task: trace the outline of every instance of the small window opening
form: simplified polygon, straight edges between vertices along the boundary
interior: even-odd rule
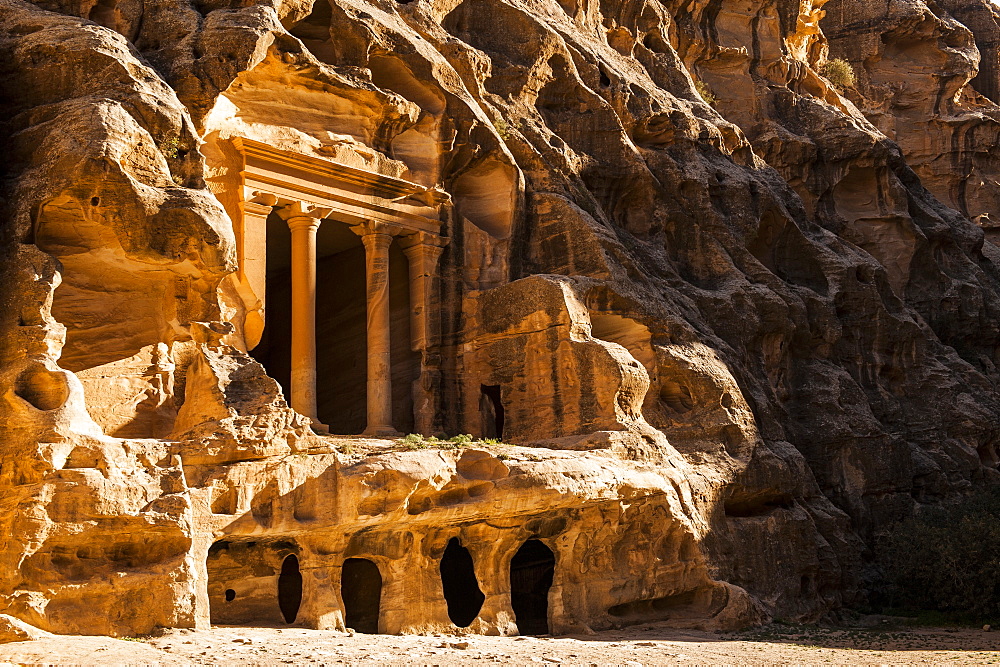
[[[603,66],[599,66],[600,79],[600,83],[602,87],[607,87],[611,85],[611,80]]]
[[[232,589],[227,589],[224,594],[226,602],[232,602],[236,597],[236,592]]]
[[[505,414],[501,399],[501,385],[481,385],[480,409],[482,420],[482,430],[484,438],[493,438],[502,439],[503,435]]]
[[[300,606],[302,597],[302,578],[299,568],[298,558],[294,555],[288,555],[282,563],[281,571],[278,580],[278,599],[280,611],[286,622],[290,624],[294,622]]]
[[[523,544],[511,560],[510,569],[511,603],[519,633],[523,635],[543,635],[549,633],[548,616],[548,594],[554,578],[555,557],[552,551],[541,540],[531,539]]]
[[[486,598],[479,587],[475,573],[473,559],[468,549],[462,546],[458,538],[450,538],[440,563],[440,571],[444,595],[447,603],[449,617],[457,627],[468,627],[478,615]]]

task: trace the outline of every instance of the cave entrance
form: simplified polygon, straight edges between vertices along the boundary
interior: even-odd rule
[[[511,603],[519,633],[523,635],[543,635],[549,633],[548,616],[548,594],[554,578],[555,556],[551,549],[538,539],[529,539],[519,549],[511,560],[510,569]]]
[[[341,596],[344,604],[345,626],[360,633],[371,634],[378,634],[382,583],[382,577],[376,564],[368,559],[358,558],[350,558],[344,561],[341,576]]]
[[[279,608],[286,622],[290,624],[295,621],[302,599],[302,576],[300,571],[298,558],[294,554],[290,554],[283,560],[277,584],[277,590]]]
[[[481,385],[480,410],[482,421],[482,432],[484,438],[491,438],[502,439],[505,419],[504,408],[501,401],[501,385]]]
[[[233,625],[283,626],[295,622],[303,596],[302,578],[296,545],[290,540],[227,540],[216,541],[209,549],[206,562],[211,623]]]
[[[355,434],[365,431],[367,423],[367,314],[365,249],[361,238],[346,224],[328,218],[321,223],[316,233],[315,383],[316,413],[319,422],[327,426],[330,433]],[[285,397],[295,407],[292,397],[292,325],[291,234],[285,220],[273,211],[266,217],[266,316],[260,342],[249,352],[282,387]],[[413,429],[412,382],[419,373],[419,357],[410,350],[410,298],[408,261],[398,243],[393,243],[388,249],[392,413],[395,427],[407,433]]]
[[[444,596],[446,600],[449,618],[457,627],[468,627],[480,613],[485,597],[479,588],[472,557],[468,549],[462,546],[458,538],[453,537],[449,541],[440,562],[440,571]]]

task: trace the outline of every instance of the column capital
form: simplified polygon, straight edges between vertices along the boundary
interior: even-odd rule
[[[322,220],[314,217],[302,215],[304,216],[292,216],[285,218],[285,221],[291,231],[305,230],[314,231],[318,230]]]
[[[272,206],[264,203],[260,203],[256,201],[241,201],[239,205],[244,215],[251,215],[263,218],[266,218],[272,210]]]
[[[420,246],[437,248],[442,249],[450,242],[450,238],[441,236],[427,232],[420,231],[400,237],[400,246],[406,251]]]
[[[369,220],[364,223],[350,227],[352,231],[363,238],[373,235],[381,235],[391,237],[400,234],[402,228],[398,226],[376,221]]]
[[[289,226],[293,231],[298,228],[318,228],[323,218],[330,214],[333,209],[313,205],[303,202],[295,202],[278,208],[276,212]]]

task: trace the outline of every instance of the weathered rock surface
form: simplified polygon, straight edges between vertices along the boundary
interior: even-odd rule
[[[979,223],[991,237],[996,226],[1000,169],[994,148],[1000,140],[1000,118],[996,104],[999,79],[997,41],[1000,34],[1000,12],[989,0],[949,1],[936,4],[915,0],[878,5],[848,0],[833,1],[826,5],[827,16],[821,24],[830,39],[831,54],[853,62],[858,81],[857,90],[848,94],[868,119],[902,148],[908,164],[937,198]]]
[[[457,619],[442,577],[473,579],[483,598],[468,627],[483,633],[528,632],[524,599],[543,600],[542,628],[561,633],[664,618],[684,627],[738,627],[776,615],[807,620],[864,600],[864,544],[896,519],[998,478],[1000,252],[986,237],[999,203],[996,13],[987,3],[811,1],[339,0],[252,2],[0,0],[0,95],[5,156],[0,221],[0,535],[0,610],[52,632],[124,635],[216,623],[293,622],[328,629],[372,620],[356,610],[349,583],[370,562],[380,575],[372,628],[384,632],[453,629]],[[255,250],[239,220],[277,202],[244,187],[246,163],[237,139],[263,143],[312,165],[335,164],[412,190],[391,205],[407,215],[442,221],[441,263],[434,273],[412,273],[411,302],[393,311],[393,332],[406,331],[413,347],[395,353],[395,400],[422,435],[466,433],[514,442],[452,449],[317,437],[285,401],[288,369],[253,348],[281,340],[276,313],[244,266],[254,250],[273,263],[276,241]],[[363,328],[332,318],[341,361],[365,356]],[[817,72],[834,55],[854,63],[857,87],[840,92]],[[319,239],[337,252],[328,274],[347,289],[351,233]],[[445,555],[453,541],[471,557],[472,572],[446,574]],[[516,569],[525,547],[543,570]],[[542,589],[516,600],[528,572]]]

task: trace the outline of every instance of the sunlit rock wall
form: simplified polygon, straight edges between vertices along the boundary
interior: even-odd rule
[[[556,555],[546,618],[551,631],[580,631],[651,619],[698,627],[737,627],[777,616],[810,620],[864,600],[864,546],[892,521],[997,479],[999,250],[984,238],[997,214],[995,13],[983,3],[889,2],[623,2],[484,0],[204,2],[0,0],[0,94],[5,155],[0,235],[0,481],[2,610],[53,631],[125,634],[225,620],[280,622],[275,586],[290,554],[301,567],[300,624],[345,627],[340,571],[346,558],[368,558],[383,574],[381,632],[453,628],[436,569],[452,537],[469,550],[484,601],[473,630],[516,633],[508,568],[520,543],[538,538]],[[496,435],[498,395],[510,447],[410,451],[389,445],[347,444],[314,436],[261,364],[245,354],[260,336],[261,304],[237,273],[232,220],[240,215],[238,136],[446,192],[424,204],[449,238],[435,279],[433,341],[420,353],[421,379],[413,388],[414,422],[426,433]],[[853,62],[857,86],[840,91],[818,73],[829,56]]]

